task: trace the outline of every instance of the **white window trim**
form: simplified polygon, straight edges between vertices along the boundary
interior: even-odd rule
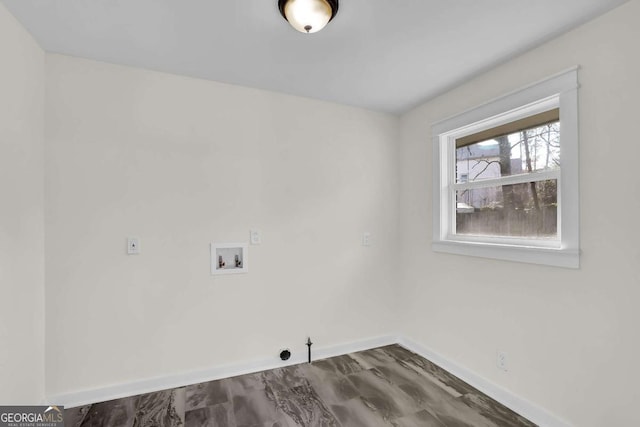
[[[436,123],[432,125],[433,147],[433,237],[432,250],[441,252],[579,269],[579,170],[578,143],[579,139],[578,116],[578,66],[565,71],[464,112]],[[491,123],[491,127],[555,107],[560,107],[562,165],[559,172],[542,172],[535,174],[535,180],[553,177],[558,179],[558,240],[544,241],[509,238],[476,238],[450,234],[450,225],[455,219],[455,210],[450,199],[452,192],[449,183],[453,183],[451,167],[455,153],[455,139],[465,134],[471,134]],[[526,181],[531,183],[532,173],[507,178],[514,183]],[[487,186],[493,184],[488,180],[474,185]],[[505,185],[505,178],[501,178],[499,185]]]

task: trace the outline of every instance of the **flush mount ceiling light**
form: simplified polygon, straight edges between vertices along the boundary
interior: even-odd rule
[[[338,10],[338,0],[278,0],[278,6],[283,17],[297,30],[303,33],[314,33],[319,31],[325,27],[335,16]]]

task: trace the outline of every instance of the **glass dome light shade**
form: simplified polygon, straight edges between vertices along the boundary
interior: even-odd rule
[[[314,33],[319,31],[324,28],[333,17],[336,12],[330,3],[326,0],[284,0],[284,6],[280,8],[287,21],[298,31],[305,33]]]

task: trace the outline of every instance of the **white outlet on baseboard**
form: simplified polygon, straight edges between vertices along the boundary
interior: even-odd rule
[[[496,364],[497,368],[503,371],[507,372],[508,370],[508,357],[506,353],[502,351],[497,351]]]

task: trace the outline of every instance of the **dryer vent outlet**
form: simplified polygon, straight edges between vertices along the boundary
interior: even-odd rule
[[[291,356],[291,352],[287,349],[280,351],[280,359],[283,361],[287,361]]]

